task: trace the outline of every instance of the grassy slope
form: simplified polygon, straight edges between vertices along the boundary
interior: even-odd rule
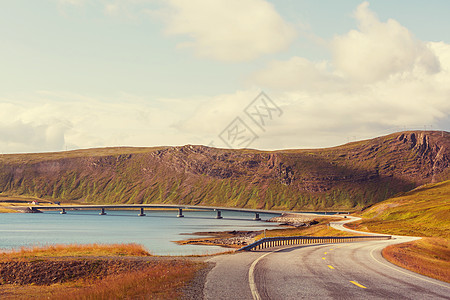
[[[358,230],[366,230],[390,234],[420,236],[425,238],[413,242],[390,246],[383,250],[383,255],[390,261],[400,266],[411,270],[450,283],[450,180],[440,183],[423,186],[409,192],[382,202],[375,205],[362,213],[363,220],[348,226]]]
[[[391,198],[375,205],[364,211],[361,215],[364,219],[359,226],[360,228],[378,232],[393,234],[414,236],[450,238],[450,180],[441,183],[425,185],[403,194],[397,197]]]

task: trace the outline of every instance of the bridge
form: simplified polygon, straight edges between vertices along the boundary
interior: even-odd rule
[[[34,212],[37,212],[43,210],[60,210],[62,214],[66,214],[68,210],[100,210],[99,215],[106,215],[106,209],[136,209],[139,211],[138,216],[146,216],[145,209],[149,210],[152,209],[171,209],[178,210],[177,217],[184,217],[183,210],[199,210],[216,211],[216,219],[221,219],[223,211],[241,212],[245,213],[254,214],[253,220],[257,221],[261,220],[260,215],[262,213],[276,215],[280,215],[284,213],[295,213],[291,211],[264,210],[258,209],[232,208],[230,207],[212,207],[208,206],[186,205],[155,204],[141,204],[121,205],[123,204],[115,205],[108,205],[71,205],[33,206],[28,207]],[[312,214],[317,215],[317,213],[327,214],[335,214],[335,212],[317,212],[313,213],[309,212],[300,212],[303,214]]]
[[[61,210],[60,214],[66,214],[68,210],[100,210],[99,215],[106,215],[106,209],[136,209],[139,211],[138,216],[146,216],[145,209],[149,210],[152,209],[171,209],[178,210],[177,217],[184,217],[183,210],[199,210],[216,211],[216,219],[222,219],[222,211],[230,211],[254,214],[253,220],[257,221],[261,220],[260,215],[262,213],[277,215],[283,214],[283,211],[276,211],[238,208],[220,207],[199,206],[193,205],[179,205],[157,204],[135,204],[131,205],[70,205],[34,206],[28,207],[34,212],[45,210]]]

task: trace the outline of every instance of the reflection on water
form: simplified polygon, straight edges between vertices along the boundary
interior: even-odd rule
[[[63,215],[56,211],[39,214],[0,214],[0,249],[12,249],[24,246],[76,243],[80,244],[97,243],[133,243],[142,244],[152,253],[158,255],[176,255],[211,254],[228,250],[220,247],[210,246],[185,245],[181,246],[171,242],[194,237],[190,233],[197,232],[243,230],[261,230],[265,228],[275,228],[276,224],[252,220],[254,214],[235,212],[222,212],[223,219],[215,219],[216,213],[211,211],[184,211],[185,218],[176,218],[177,211],[146,210],[147,217],[139,217],[137,211],[116,211],[108,210],[107,215],[99,216],[97,211],[67,211],[67,214]],[[275,215],[260,214],[261,219],[266,220]]]

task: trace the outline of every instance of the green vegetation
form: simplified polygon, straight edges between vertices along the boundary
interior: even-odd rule
[[[415,236],[434,237],[438,237],[450,240],[450,180],[439,183],[426,185],[377,204],[364,211],[361,215],[364,219],[356,227],[361,230],[366,230],[391,234]]]

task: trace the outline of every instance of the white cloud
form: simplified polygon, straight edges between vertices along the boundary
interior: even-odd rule
[[[439,63],[432,51],[421,41],[417,40],[410,31],[401,25],[397,21],[390,19],[384,23],[379,21],[375,14],[368,7],[368,2],[363,2],[356,10],[354,15],[358,23],[358,30],[352,30],[345,35],[336,37],[332,43],[332,49],[334,56],[334,63],[337,69],[347,76],[354,80],[359,80],[365,82],[371,82],[384,79],[389,76],[405,72],[411,72],[414,67],[419,68],[424,71],[430,73],[435,73],[439,71]]]
[[[211,0],[207,1],[197,0],[170,0],[164,15],[167,26],[166,33],[170,35],[179,35],[188,37],[188,41],[178,44],[179,47],[192,48],[200,56],[225,61],[242,61],[251,60],[263,55],[277,52],[286,49],[295,37],[295,32],[292,26],[285,22],[270,3],[263,0]]]
[[[250,77],[249,82],[252,83],[256,83],[260,86],[279,89],[296,90],[307,90],[311,92],[323,93],[323,92],[337,89],[341,89],[343,85],[347,85],[349,83],[331,70],[330,63],[326,61],[316,62],[312,62],[307,59],[300,57],[293,57],[286,61],[271,61],[266,68],[255,73]]]
[[[59,3],[63,4],[74,5],[79,5],[84,3],[86,1],[84,0],[59,0]]]
[[[344,143],[349,139],[373,137],[406,127],[410,128],[439,123],[440,119],[448,123],[450,116],[450,45],[442,42],[436,43],[421,41],[395,20],[380,22],[364,2],[355,12],[358,29],[336,37],[329,44],[334,59],[315,62],[299,56],[283,61],[273,61],[249,78],[249,85],[258,87],[215,96],[172,99],[149,99],[126,95],[112,99],[97,99],[64,93],[43,92],[25,97],[0,99],[0,152],[63,150],[67,144],[70,149],[122,145],[144,146],[186,144],[207,144],[212,140],[216,146],[224,147],[217,135],[238,115],[260,136],[250,147],[268,149],[328,146]],[[197,1],[183,2],[169,1],[170,10],[160,14],[168,18],[167,29],[171,34],[184,35],[190,38],[189,46],[200,55],[222,60],[235,61],[253,58],[286,47],[293,34],[291,27],[282,21],[271,5],[261,1],[222,1],[219,11],[209,1],[201,2]],[[257,128],[242,111],[258,94],[261,87],[283,109],[283,115],[272,120],[264,131]],[[127,1],[111,2],[110,14],[125,12]],[[252,13],[253,20],[247,16],[249,11],[260,11],[259,18]],[[284,29],[286,33],[279,43],[274,40]],[[257,29],[255,23],[264,26]]]
[[[331,61],[313,62],[301,57],[294,57],[285,61],[274,61],[250,77],[249,83],[268,91],[269,95],[278,101],[284,113],[281,118],[272,122],[266,132],[260,132],[260,139],[254,143],[254,147],[273,149],[288,147],[307,147],[328,146],[346,142],[348,137],[367,138],[404,129],[423,129],[425,125],[436,125],[450,117],[450,44],[419,41],[405,28],[392,19],[383,24],[368,10],[367,3],[362,3],[355,13],[359,26],[359,31],[354,30],[340,37],[336,37],[331,46],[331,52],[338,52]],[[210,124],[215,120],[222,120],[219,113],[214,111],[222,106],[221,101],[211,101],[191,122]],[[228,95],[227,101],[239,112],[239,102],[242,108],[251,101],[252,96],[245,92]],[[231,113],[226,116],[231,121]],[[245,103],[242,95],[247,99]]]
[[[62,149],[65,143],[64,134],[67,129],[66,125],[59,122],[50,124],[44,124],[40,125],[18,121],[17,122],[5,124],[0,124],[0,152],[22,152],[45,151],[59,150]]]
[[[65,93],[42,91],[36,94],[14,98],[0,99],[0,153],[23,152],[58,151],[66,148],[71,149],[113,146],[146,146],[188,144],[192,137],[182,133],[173,126],[185,114],[189,115],[195,106],[197,99],[178,101],[175,109],[172,105],[177,100],[159,99],[151,101],[130,95],[123,95],[115,99],[96,99],[89,97]]]
[[[143,15],[157,19],[166,24],[165,33],[170,36],[175,36],[185,40],[177,43],[178,48],[190,48],[199,56],[221,61],[232,62],[248,61],[259,57],[263,55],[275,53],[286,49],[296,37],[294,26],[284,21],[274,8],[272,4],[264,0],[171,0],[165,1],[143,0],[97,0],[89,2],[84,0],[58,0],[60,4],[76,6],[88,4],[102,7],[104,15],[134,19]]]

